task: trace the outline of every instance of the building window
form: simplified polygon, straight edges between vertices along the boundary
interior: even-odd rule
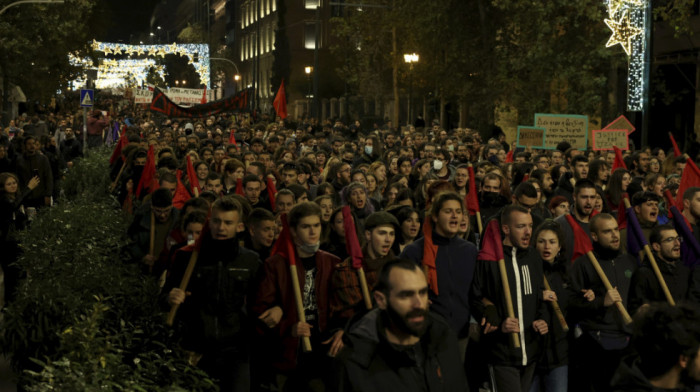
[[[315,10],[316,8],[320,6],[320,0],[304,0],[304,4],[306,9],[311,9]]]
[[[304,49],[315,49],[315,22],[307,22],[304,27]],[[319,40],[319,48],[321,47],[321,43]]]

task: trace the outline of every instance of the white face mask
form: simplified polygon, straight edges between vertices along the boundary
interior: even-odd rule
[[[438,171],[442,169],[443,168],[443,164],[441,160],[435,159],[433,162],[433,166],[434,170]]]

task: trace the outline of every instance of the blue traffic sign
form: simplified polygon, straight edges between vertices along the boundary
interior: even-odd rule
[[[80,92],[80,106],[83,107],[93,107],[94,103],[94,90],[90,89],[81,89]]]

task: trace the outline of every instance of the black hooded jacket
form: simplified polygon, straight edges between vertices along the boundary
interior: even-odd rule
[[[342,369],[339,392],[357,391],[368,392],[375,391],[379,392],[396,391],[408,392],[439,391],[469,391],[460,357],[456,338],[445,320],[436,314],[429,312],[427,318],[429,324],[419,343],[423,361],[419,365],[410,350],[404,350],[388,341],[385,331],[386,322],[380,309],[374,309],[351,322],[343,338],[345,346],[339,355]],[[423,379],[424,383],[417,383],[416,379]]]

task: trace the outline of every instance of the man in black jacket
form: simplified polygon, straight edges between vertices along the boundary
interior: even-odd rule
[[[494,392],[512,391],[529,391],[537,361],[541,352],[539,336],[548,333],[548,325],[544,320],[549,319],[547,308],[541,297],[543,282],[543,271],[542,262],[536,250],[529,246],[532,233],[532,218],[528,210],[521,206],[512,205],[505,208],[501,216],[501,228],[505,237],[503,241],[503,252],[515,317],[508,317],[507,309],[501,277],[497,261],[478,260],[470,295],[470,304],[474,317],[484,328],[483,344],[487,346],[488,356],[486,360],[489,365]],[[515,349],[510,336],[516,333],[521,347]]]
[[[351,323],[344,336],[345,349],[338,355],[343,364],[339,391],[381,391],[468,391],[458,349],[456,337],[444,319],[428,310],[428,286],[426,278],[419,266],[408,260],[395,259],[386,263],[381,270],[374,295],[378,307]]]
[[[182,347],[195,353],[194,359],[201,358],[197,365],[218,380],[221,391],[250,391],[250,369],[249,360],[252,325],[247,309],[252,300],[252,295],[261,270],[261,263],[257,254],[240,246],[235,236],[242,226],[242,208],[237,201],[229,197],[223,197],[213,204],[209,223],[210,231],[203,234],[196,265],[186,292],[178,288],[195,246],[185,247],[177,253],[169,276],[163,289],[169,305],[181,304],[176,320],[182,323],[183,331]]]
[[[637,266],[636,258],[621,251],[620,233],[616,219],[607,213],[601,213],[591,219],[590,228],[594,254],[613,289],[607,291],[592,264],[585,255],[576,259],[572,271],[572,284],[576,292],[589,289],[594,291],[596,297],[593,301],[582,303],[577,306],[571,303],[570,308],[580,319],[579,325],[580,329],[575,333],[577,337],[570,349],[570,385],[574,391],[607,391],[613,374],[623,356],[628,353],[629,331],[615,305],[619,301],[627,308],[631,278]]]

